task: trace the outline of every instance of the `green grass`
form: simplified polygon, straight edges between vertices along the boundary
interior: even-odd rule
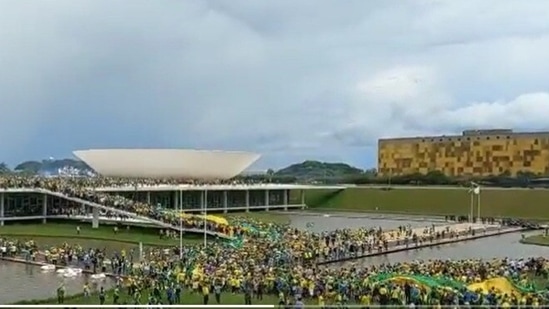
[[[137,244],[140,242],[147,246],[170,246],[179,244],[179,239],[160,239],[158,229],[152,228],[130,227],[130,229],[120,228],[117,234],[114,233],[112,226],[100,226],[96,229],[92,229],[90,224],[62,223],[32,224],[10,224],[0,227],[0,236],[5,237],[23,239],[27,240],[32,239],[50,239],[49,243],[54,243],[58,244],[70,239],[70,242],[79,243],[83,240],[93,240],[99,243],[104,242],[111,242]],[[186,234],[184,237],[185,244],[191,244],[203,241],[202,235],[194,234]],[[78,235],[76,231],[76,226],[80,226],[82,231]]]
[[[464,215],[469,212],[470,202],[470,195],[467,189],[446,189],[442,188],[430,189],[415,188],[411,189],[404,189],[395,187],[391,190],[383,190],[379,188],[348,188],[335,194],[333,190],[315,190],[307,191],[306,201],[309,208],[326,210],[407,214],[432,215]],[[522,218],[544,220],[549,220],[549,206],[546,202],[549,198],[549,190],[521,190],[517,189],[497,190],[486,188],[481,193],[481,215],[485,216]]]
[[[91,294],[89,298],[85,298],[82,294],[77,294],[65,299],[65,304],[73,304],[77,305],[82,304],[99,304],[99,299],[97,294]],[[244,296],[241,294],[234,294],[226,292],[221,295],[221,304],[244,305]],[[203,298],[201,294],[193,294],[185,290],[182,294],[181,300],[181,304],[195,305],[203,303]],[[262,301],[255,299],[251,300],[253,304],[261,304],[270,305],[278,303],[278,297],[271,295],[265,295]],[[18,302],[15,304],[57,304],[57,298],[53,298],[42,300],[31,300]],[[127,289],[120,289],[120,299],[119,303],[123,303],[134,304],[133,299],[125,293]],[[112,290],[108,291],[105,304],[112,304],[113,301]],[[146,304],[147,298],[147,293],[143,293],[141,300],[141,304]],[[209,305],[215,304],[215,299],[213,293],[209,297]]]
[[[545,236],[545,234],[540,234],[538,235],[534,235],[523,238],[520,242],[524,244],[532,245],[545,246],[549,246],[549,236]]]

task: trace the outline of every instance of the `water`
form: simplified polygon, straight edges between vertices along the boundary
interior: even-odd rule
[[[384,263],[392,263],[416,260],[443,259],[494,258],[509,257],[513,258],[535,256],[549,256],[549,247],[523,245],[519,243],[521,237],[520,233],[509,234],[472,241],[410,251],[402,252],[339,263],[330,264],[326,267],[347,267],[354,263],[360,266],[365,266]],[[56,296],[56,290],[60,283],[64,281],[68,295],[82,292],[82,287],[86,280],[86,274],[73,278],[63,278],[54,273],[43,273],[39,267],[10,262],[0,261],[0,276],[3,280],[0,284],[0,298],[4,304],[30,299],[44,299]],[[329,217],[291,214],[292,226],[302,229],[309,229],[315,232],[326,231],[344,228],[375,227],[380,226],[385,229],[393,229],[401,225],[409,225],[413,227],[430,226],[434,224],[444,224],[441,220],[425,218],[423,222],[412,216],[408,222],[402,216],[396,217],[387,216],[388,219],[373,219],[368,217],[352,215],[345,217],[346,214],[334,214]],[[111,282],[104,282],[105,287],[110,286]],[[315,222],[311,227],[310,222]],[[530,232],[534,234],[540,232]]]
[[[0,298],[3,304],[11,303],[24,300],[37,299],[44,299],[56,297],[56,290],[64,281],[66,290],[66,295],[70,295],[82,292],[84,284],[89,276],[83,274],[76,277],[66,278],[59,276],[54,272],[43,272],[39,266],[29,265],[14,262],[0,261],[0,276],[3,280],[0,284]],[[104,281],[103,286],[108,287],[111,285],[111,281]]]
[[[516,258],[549,255],[549,247],[526,245],[519,243],[523,233],[512,233],[487,238],[415,250],[406,251],[338,263],[328,264],[327,267],[347,267],[351,265],[366,266],[387,263],[394,263],[417,260],[442,259],[462,259],[481,258],[485,259],[509,257]],[[385,219],[374,219],[364,216],[357,217],[353,214],[341,213],[326,217],[322,215],[317,216],[307,215],[292,215],[292,226],[303,229],[307,228],[307,223],[314,222],[313,226],[308,229],[314,232],[334,230],[340,228],[355,228],[373,226],[380,226],[385,229],[393,229],[401,225],[409,225],[417,227],[445,224],[440,219],[428,218],[424,221],[417,220],[417,217],[411,217],[413,221],[404,221],[402,216],[394,217],[399,219],[388,219],[393,217],[387,215]],[[538,231],[525,233],[526,236],[541,233]]]
[[[307,229],[313,232],[331,231],[333,230],[347,228],[355,229],[363,227],[381,227],[384,229],[395,229],[399,226],[404,225],[408,225],[415,227],[431,226],[433,224],[444,224],[445,222],[440,220],[427,218],[424,220],[417,220],[417,217],[410,218],[410,220],[403,220],[401,215],[398,217],[386,216],[387,219],[381,219],[362,216],[357,216],[352,214],[341,213],[337,214],[332,214],[328,216],[320,215],[303,215],[293,214],[290,216],[291,220],[291,226],[300,229]],[[314,223],[311,227],[310,223]]]
[[[508,234],[464,242],[444,245],[428,248],[400,252],[384,255],[366,258],[327,265],[329,267],[348,267],[354,263],[359,266],[365,266],[386,263],[395,263],[407,261],[435,259],[466,259],[481,258],[485,259],[498,258],[517,258],[543,256],[549,256],[549,247],[540,246],[526,245],[520,243],[521,233],[511,233]],[[539,234],[539,232],[533,231],[524,234],[526,235]]]

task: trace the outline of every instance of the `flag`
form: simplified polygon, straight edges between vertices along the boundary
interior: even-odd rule
[[[480,186],[476,186],[473,190],[473,193],[477,195],[480,194]]]

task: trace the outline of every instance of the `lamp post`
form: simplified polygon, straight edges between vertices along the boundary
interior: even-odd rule
[[[470,182],[471,187],[469,191],[471,195],[470,216],[471,223],[473,221],[474,213],[474,197],[476,194],[477,198],[477,221],[480,221],[481,217],[481,205],[480,200],[481,202],[480,195],[480,185],[474,182]]]
[[[480,185],[473,183],[475,185],[474,192],[477,196],[477,222],[480,222],[481,220],[481,200],[480,189]]]
[[[207,242],[207,213],[208,195],[208,191],[209,190],[205,189],[204,194],[204,203],[203,216],[204,234],[204,248],[206,248]]]
[[[469,192],[470,194],[470,205],[469,222],[472,223],[473,223],[474,209],[474,194],[472,190],[470,188]]]
[[[182,216],[183,202],[182,190],[180,188],[179,195],[179,210],[178,214],[179,218],[179,251],[180,261],[183,257],[183,220]]]

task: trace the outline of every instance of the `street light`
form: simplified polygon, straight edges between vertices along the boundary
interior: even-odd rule
[[[480,221],[481,215],[480,191],[480,185],[474,182],[470,182],[471,187],[470,188],[469,193],[471,194],[470,213],[470,219],[471,223],[473,221],[474,213],[474,197],[476,194],[477,198],[477,220]]]
[[[206,220],[207,214],[208,195],[208,191],[209,190],[205,189],[204,194],[205,199],[204,197],[203,212],[203,216],[204,234],[204,249],[206,249],[207,241],[207,218]]]
[[[179,195],[179,214],[178,212],[179,220],[179,251],[180,261],[183,257],[183,220],[182,215],[183,215],[182,211],[183,207],[183,197],[182,192],[183,192],[180,188]]]
[[[473,183],[475,185],[474,192],[477,196],[477,221],[481,222],[481,200],[480,189],[480,185]]]

